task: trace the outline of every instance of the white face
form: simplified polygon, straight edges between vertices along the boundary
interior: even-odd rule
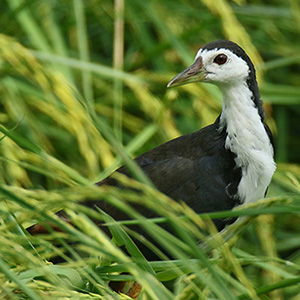
[[[207,82],[213,83],[217,85],[228,84],[235,84],[245,80],[245,79],[249,74],[249,68],[246,62],[242,59],[230,51],[222,48],[218,49],[209,50],[203,49],[205,50],[200,49],[197,54],[195,59],[202,57],[203,67],[207,73],[204,81]]]

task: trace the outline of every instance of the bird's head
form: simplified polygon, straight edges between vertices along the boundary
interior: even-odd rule
[[[251,76],[255,80],[255,71],[252,62],[242,48],[230,41],[221,40],[219,41],[211,42],[199,50],[195,58],[195,62],[189,67],[176,76],[168,83],[168,87],[178,86],[193,82],[204,82],[213,83],[219,86],[226,84],[235,84],[248,80]]]

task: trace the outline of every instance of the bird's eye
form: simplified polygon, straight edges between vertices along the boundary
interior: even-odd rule
[[[224,62],[225,64],[227,60],[227,56],[224,54],[220,54],[216,56],[214,60],[214,62],[220,65],[224,64]]]

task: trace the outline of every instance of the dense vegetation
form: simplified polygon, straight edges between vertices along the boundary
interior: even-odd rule
[[[0,4],[0,93],[1,97],[0,188],[1,207],[0,212],[0,299],[126,299],[125,295],[116,294],[108,286],[108,280],[136,280],[143,286],[142,299],[299,299],[300,228],[300,141],[299,137],[300,97],[300,8],[298,0],[283,1],[167,0],[127,0],[123,7],[123,1],[77,0],[2,0]],[[275,136],[278,166],[266,199],[256,204],[220,214],[210,214],[211,218],[222,216],[248,216],[222,234],[217,234],[208,217],[195,215],[187,206],[175,203],[148,185],[144,177],[130,159],[176,136],[194,131],[214,121],[221,109],[221,99],[219,90],[212,85],[194,84],[167,90],[165,85],[173,76],[191,63],[196,52],[200,47],[210,41],[225,38],[235,41],[245,49],[256,65],[261,93],[265,106],[267,121]],[[102,198],[125,210],[140,223],[152,237],[177,259],[148,263],[129,238],[134,233],[100,213],[83,208],[78,202],[85,198],[96,199]],[[128,165],[138,182],[118,177],[123,183],[141,192],[121,192],[113,188],[96,188],[93,184],[107,176],[121,164]],[[160,223],[168,220],[178,234],[173,236],[164,231],[153,221],[147,221],[129,207],[128,203],[141,200],[149,207],[161,215]],[[29,236],[24,229],[37,222],[44,223],[51,221],[64,231],[35,237]],[[89,220],[91,216],[110,222],[114,235],[113,242]],[[53,213],[63,208],[67,210],[76,226],[69,225],[58,219]],[[52,256],[62,256],[66,262],[53,266],[49,261]],[[116,245],[125,245],[131,255],[127,254]]]

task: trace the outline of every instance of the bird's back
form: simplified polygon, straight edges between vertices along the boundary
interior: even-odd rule
[[[183,201],[198,213],[226,210],[232,209],[236,205],[240,204],[239,200],[236,196],[238,185],[240,181],[241,173],[240,169],[236,167],[234,159],[235,155],[224,147],[226,136],[226,131],[219,132],[219,117],[215,123],[196,132],[182,136],[159,146],[137,157],[135,160],[156,187],[160,191],[176,201]],[[103,209],[113,217],[120,219],[120,212],[106,204]],[[118,185],[115,180],[110,177],[98,184]],[[124,166],[116,171],[130,176],[129,172]],[[219,230],[224,227],[223,221],[219,220],[215,222]],[[152,216],[151,212],[143,211],[143,214],[147,217]],[[98,202],[97,205],[103,206],[103,202]]]

